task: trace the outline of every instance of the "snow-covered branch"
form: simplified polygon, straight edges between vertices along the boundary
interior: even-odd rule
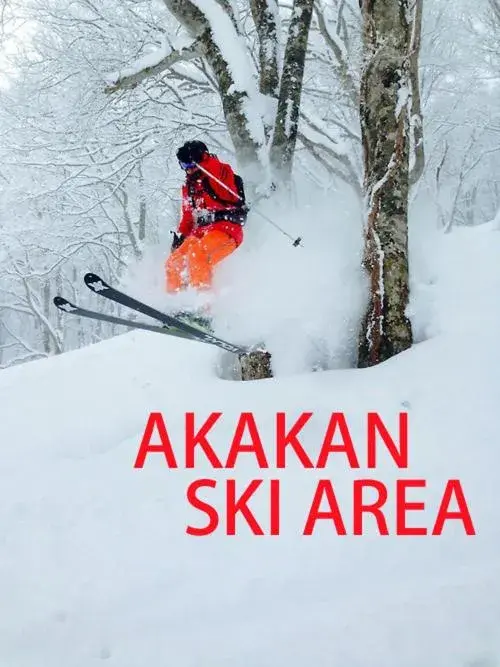
[[[161,73],[179,63],[188,61],[196,58],[200,56],[200,44],[199,40],[194,40],[190,45],[177,50],[172,50],[166,55],[162,49],[141,58],[132,65],[117,72],[109,74],[107,77],[110,83],[105,87],[105,92],[112,93],[122,89],[133,88],[146,79]]]

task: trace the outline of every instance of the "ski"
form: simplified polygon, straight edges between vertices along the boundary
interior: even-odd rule
[[[190,340],[192,340],[191,336],[181,331],[178,331],[173,328],[168,328],[164,326],[152,325],[146,323],[133,321],[127,319],[105,314],[80,307],[60,296],[56,296],[53,300],[54,305],[60,310],[66,313],[72,314],[90,319],[102,321],[125,326],[130,328],[146,330],[147,331],[165,334]]]
[[[87,287],[93,292],[110,300],[154,319],[162,323],[167,329],[172,328],[185,334],[190,339],[214,345],[224,350],[238,354],[246,354],[250,351],[248,348],[233,344],[212,334],[209,332],[191,325],[175,317],[166,314],[138,300],[131,296],[112,287],[96,274],[92,273],[87,273],[84,277],[84,281]]]

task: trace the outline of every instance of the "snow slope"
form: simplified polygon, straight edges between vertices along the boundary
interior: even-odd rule
[[[497,419],[500,379],[497,344],[500,315],[500,232],[489,225],[435,238],[432,283],[416,276],[412,312],[424,342],[378,368],[295,375],[254,383],[231,383],[214,375],[215,349],[144,333],[132,333],[59,357],[4,370],[0,375],[0,666],[12,667],[85,667],[104,663],[125,667],[160,665],[192,667],[303,665],[353,667],[492,666],[500,664],[500,577],[497,472],[500,461]],[[291,423],[303,410],[314,412],[300,439],[312,457],[318,452],[331,411],[344,411],[363,468],[350,471],[343,456],[332,456],[327,470],[306,471],[292,461],[285,471],[258,471],[251,457],[240,457],[235,471],[213,471],[201,457],[196,470],[168,470],[160,454],[151,456],[142,470],[132,469],[149,411],[162,411],[176,452],[182,451],[184,412],[195,411],[199,423],[213,410],[224,412],[209,439],[222,456],[227,452],[239,413],[253,411],[267,452],[272,453],[275,412],[284,410]],[[189,506],[184,495],[190,481],[202,477],[236,477],[239,488],[253,478],[281,478],[281,535],[253,537],[240,518],[237,536],[227,537],[222,530],[208,537],[188,537],[185,526],[205,524],[206,518]],[[409,513],[409,524],[432,527],[446,480],[460,478],[477,534],[466,537],[460,522],[449,522],[440,537],[403,537],[394,535],[394,479],[406,477],[426,479],[427,486],[409,497],[425,501],[426,511]],[[367,411],[379,411],[394,434],[399,411],[409,411],[409,470],[397,470],[385,454],[374,472],[365,470],[365,424]],[[374,521],[367,517],[364,536],[351,536],[352,479],[369,476],[388,483],[390,536],[379,537]],[[349,535],[338,537],[329,521],[320,522],[311,537],[301,535],[318,478],[332,478]],[[268,501],[264,492],[250,502],[256,516],[267,526]],[[222,508],[223,503],[220,489],[204,496]]]

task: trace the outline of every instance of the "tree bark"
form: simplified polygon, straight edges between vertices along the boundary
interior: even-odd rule
[[[259,40],[259,63],[260,67],[259,88],[261,93],[277,100],[279,91],[279,80],[278,47],[279,43],[277,18],[279,10],[276,0],[250,0],[250,7],[257,32]]]
[[[411,90],[411,107],[410,112],[411,116],[410,127],[411,134],[410,139],[410,186],[416,185],[423,173],[425,165],[424,136],[423,129],[423,114],[421,106],[419,67],[419,57],[421,41],[421,35],[423,8],[423,0],[414,0],[415,4],[414,9],[414,16],[411,37],[409,66]]]
[[[263,379],[271,378],[273,376],[272,371],[272,360],[270,352],[255,351],[244,355],[240,355],[239,358],[241,369],[241,378],[243,381]]]
[[[291,175],[298,130],[298,126],[303,80],[309,33],[313,9],[314,0],[295,0],[289,27],[281,79],[277,113],[275,121],[274,134],[270,154],[271,163],[274,171],[280,181],[288,181]]]
[[[367,203],[367,221],[365,235],[364,266],[368,274],[370,287],[369,300],[360,335],[358,363],[360,367],[370,366],[386,360],[410,347],[412,343],[411,324],[405,313],[409,296],[408,245],[409,140],[408,135],[408,120],[410,101],[409,51],[411,39],[410,0],[362,0],[362,9],[365,64],[361,82],[360,110],[364,160],[364,184]]]

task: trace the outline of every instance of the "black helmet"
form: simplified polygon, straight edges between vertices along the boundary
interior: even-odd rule
[[[196,140],[186,142],[183,146],[179,148],[176,155],[179,162],[184,164],[199,163],[205,153],[208,153],[208,148],[204,142]]]

